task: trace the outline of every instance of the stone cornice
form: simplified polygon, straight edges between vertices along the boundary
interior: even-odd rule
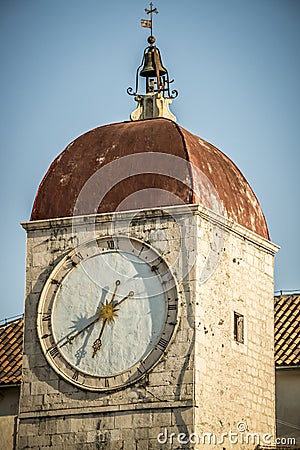
[[[232,220],[218,214],[199,204],[190,205],[170,206],[166,207],[149,209],[141,209],[133,211],[127,211],[79,216],[40,220],[36,221],[22,222],[21,225],[27,232],[57,228],[67,228],[76,227],[76,231],[85,226],[106,223],[110,223],[113,221],[126,222],[130,219],[138,220],[147,219],[151,219],[169,216],[185,216],[187,213],[197,215],[227,232],[231,232],[261,248],[265,251],[273,255],[277,253],[280,248],[279,246],[266,239]]]

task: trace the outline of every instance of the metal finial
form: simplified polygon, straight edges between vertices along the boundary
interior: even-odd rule
[[[155,44],[156,40],[153,34],[153,14],[158,14],[157,8],[153,7],[152,1],[148,10],[146,7],[145,12],[151,17],[148,19],[141,19],[141,23],[142,27],[151,29],[150,34],[147,40],[149,44],[144,51],[142,61],[136,72],[136,83],[135,90],[131,87],[127,88],[127,93],[134,96],[138,103],[138,107],[131,115],[131,120],[142,120],[148,118],[161,117],[165,117],[170,119],[176,121],[175,117],[169,110],[169,104],[171,104],[173,99],[177,97],[178,92],[175,90],[170,91],[170,85],[175,80],[170,80],[167,69],[163,65],[160,52]],[[139,89],[139,76],[146,78],[146,90],[145,94],[138,93]]]
[[[142,27],[146,28],[150,28],[151,31],[150,38],[153,34],[153,13],[158,14],[158,12],[157,8],[153,8],[153,4],[151,1],[150,5],[150,9],[145,8],[145,12],[149,15],[150,15],[150,19],[141,19],[141,23]]]

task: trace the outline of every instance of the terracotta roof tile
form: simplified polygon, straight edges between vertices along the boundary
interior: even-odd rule
[[[300,294],[295,294],[291,295],[281,295],[275,297],[275,362],[277,367],[291,367],[300,365]]]
[[[24,323],[23,318],[21,318],[0,326],[0,385],[17,384],[21,382],[22,368],[23,335],[23,329]]]
[[[291,367],[300,365],[300,294],[295,294],[291,295],[281,295],[275,297],[275,362],[277,367]],[[0,326],[0,385],[13,384],[21,383],[22,365],[23,335],[24,320],[22,318]]]

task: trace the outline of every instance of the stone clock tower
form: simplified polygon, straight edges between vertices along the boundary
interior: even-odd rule
[[[129,122],[111,124],[94,129],[76,139],[54,160],[39,187],[29,222],[23,224],[27,234],[26,290],[23,371],[17,449],[57,449],[150,450],[186,448],[205,449],[251,449],[258,443],[270,444],[275,433],[273,336],[273,258],[278,248],[270,242],[266,222],[259,204],[251,188],[237,167],[218,149],[179,126],[168,108],[177,91],[170,92],[170,81],[154,39],[151,35],[138,74],[146,79],[145,94],[129,88],[138,104]]]

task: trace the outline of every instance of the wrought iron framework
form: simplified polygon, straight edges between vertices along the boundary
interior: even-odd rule
[[[153,34],[153,14],[158,14],[158,10],[154,6],[151,1],[149,9],[145,8],[145,12],[150,16],[150,20],[146,20],[142,19],[141,22],[143,27],[150,28],[150,35],[148,38],[148,42],[150,45],[146,47],[144,51],[143,56],[141,63],[137,69],[136,73],[136,77],[135,90],[131,87],[126,88],[129,95],[135,96],[142,95],[138,93],[139,87],[139,77],[143,67],[145,66],[146,60],[146,55],[153,51],[155,55],[153,63],[154,65],[152,70],[156,72],[156,76],[150,75],[141,75],[146,78],[146,93],[161,93],[164,97],[172,99],[176,98],[178,95],[178,91],[174,89],[175,90],[170,90],[170,84],[174,82],[174,79],[170,80],[168,70],[162,67],[160,50],[154,45],[156,40]],[[157,58],[161,67],[165,73],[160,74],[159,69],[155,62]]]
[[[162,93],[164,97],[175,99],[178,95],[178,91],[174,89],[175,90],[170,91],[170,84],[174,82],[174,79],[170,80],[169,74],[166,68],[166,74],[159,77],[160,79],[157,77],[146,77],[146,93],[157,92]],[[136,74],[136,78],[135,91],[132,87],[128,87],[127,93],[134,96],[138,95],[139,83],[139,78],[141,70],[145,63],[146,55],[148,51],[153,49],[158,52],[159,58],[161,59],[160,51],[157,47],[152,44],[144,49],[143,57],[141,63],[137,69]],[[155,83],[157,87],[155,89]],[[153,80],[153,83],[150,82]],[[156,82],[154,81],[156,78]]]

